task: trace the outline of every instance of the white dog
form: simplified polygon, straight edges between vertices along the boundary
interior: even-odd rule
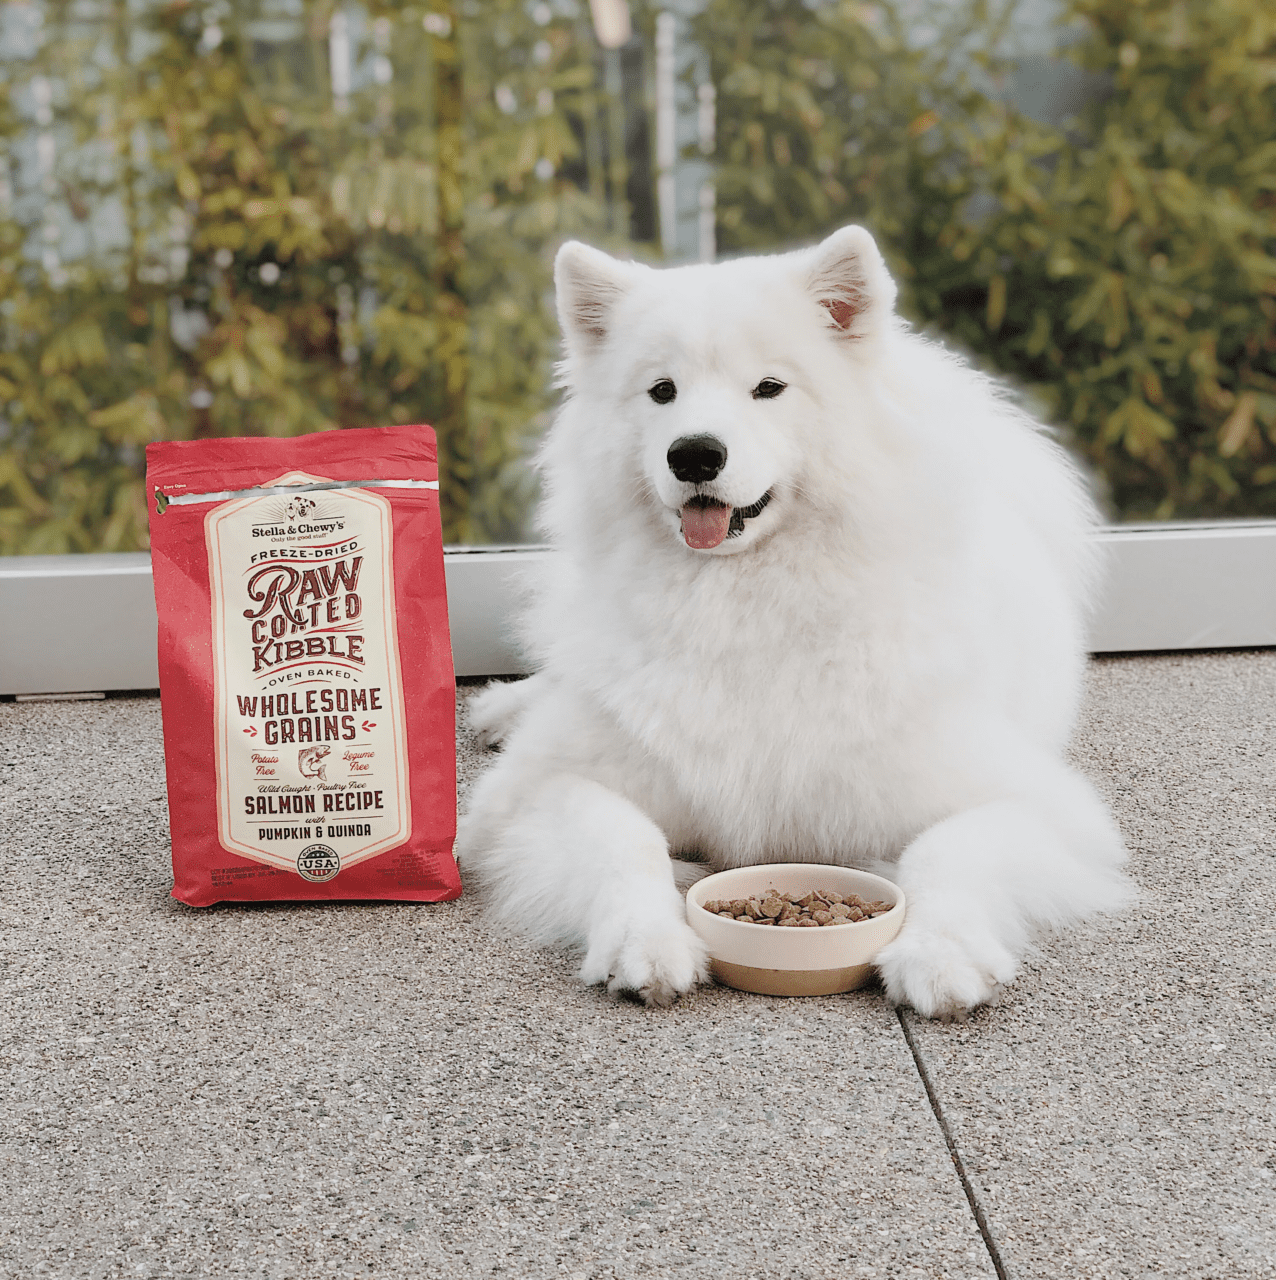
[[[1035,930],[1116,906],[1124,896],[1122,841],[1095,791],[1060,759],[1075,715],[1084,659],[1083,623],[1095,569],[1088,533],[1096,517],[1081,479],[1060,448],[983,378],[894,318],[894,286],[870,234],[848,226],[807,252],[656,271],[569,242],[555,262],[567,399],[544,445],[542,527],[558,556],[524,623],[536,675],[477,697],[470,722],[489,741],[505,739],[504,753],[477,785],[457,846],[462,867],[487,893],[497,916],[544,941],[583,947],[582,977],[663,1004],[707,977],[706,951],[686,923],[680,889],[709,870],[763,862],[816,861],[880,869],[907,892],[907,924],[877,960],[890,998],[928,1015],[957,1016],[1011,980]]]

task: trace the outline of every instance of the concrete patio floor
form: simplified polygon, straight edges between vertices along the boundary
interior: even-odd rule
[[[829,999],[785,1001],[708,988],[660,1012],[577,985],[571,960],[490,935],[472,903],[188,908],[171,901],[158,699],[0,704],[0,817],[4,857],[1,1046],[6,1076],[0,1135],[0,1275],[85,1277],[389,1275],[395,1277],[761,1277],[1270,1278],[1276,1275],[1276,749],[1276,651],[1103,659],[1093,663],[1074,757],[1113,804],[1131,847],[1142,900],[1125,914],[1046,940],[1001,1004],[956,1027],[894,1014],[876,989]],[[462,735],[463,781],[486,762]]]

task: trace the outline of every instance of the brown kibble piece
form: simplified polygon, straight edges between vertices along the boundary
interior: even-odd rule
[[[812,915],[816,922],[822,926],[831,922],[833,918],[831,914],[825,910],[815,910]]]
[[[830,914],[839,918],[847,918],[850,913],[850,909],[840,902],[830,907]]]
[[[780,916],[785,904],[777,897],[773,896],[769,896],[761,903],[761,911],[764,916],[774,919]]]
[[[816,921],[808,917],[804,917],[797,922],[798,927],[819,927]]]
[[[777,921],[773,918],[763,916],[755,921],[755,923],[765,926],[774,926]]]
[[[751,918],[756,921],[762,914],[761,909],[757,901],[752,898],[746,901],[745,908],[745,913]]]
[[[708,900],[703,905],[703,909],[711,914],[720,914],[725,906],[718,900]]]
[[[723,910],[717,913],[720,917],[724,918],[733,919],[735,918],[729,910]]]

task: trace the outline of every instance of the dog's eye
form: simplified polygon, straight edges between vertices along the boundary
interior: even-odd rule
[[[676,398],[677,392],[675,384],[670,379],[660,379],[649,389],[648,394],[654,402],[661,405],[670,403]]]
[[[762,380],[753,390],[751,394],[754,399],[775,398],[785,389],[786,385],[778,380],[768,378]]]

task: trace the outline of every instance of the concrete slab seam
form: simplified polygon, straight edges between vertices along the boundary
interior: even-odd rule
[[[1011,1280],[977,1192],[968,1174],[936,1091],[929,1076],[921,1051],[914,1037],[904,1009],[897,1007],[895,1012],[932,1109],[992,1264],[999,1280]]]

